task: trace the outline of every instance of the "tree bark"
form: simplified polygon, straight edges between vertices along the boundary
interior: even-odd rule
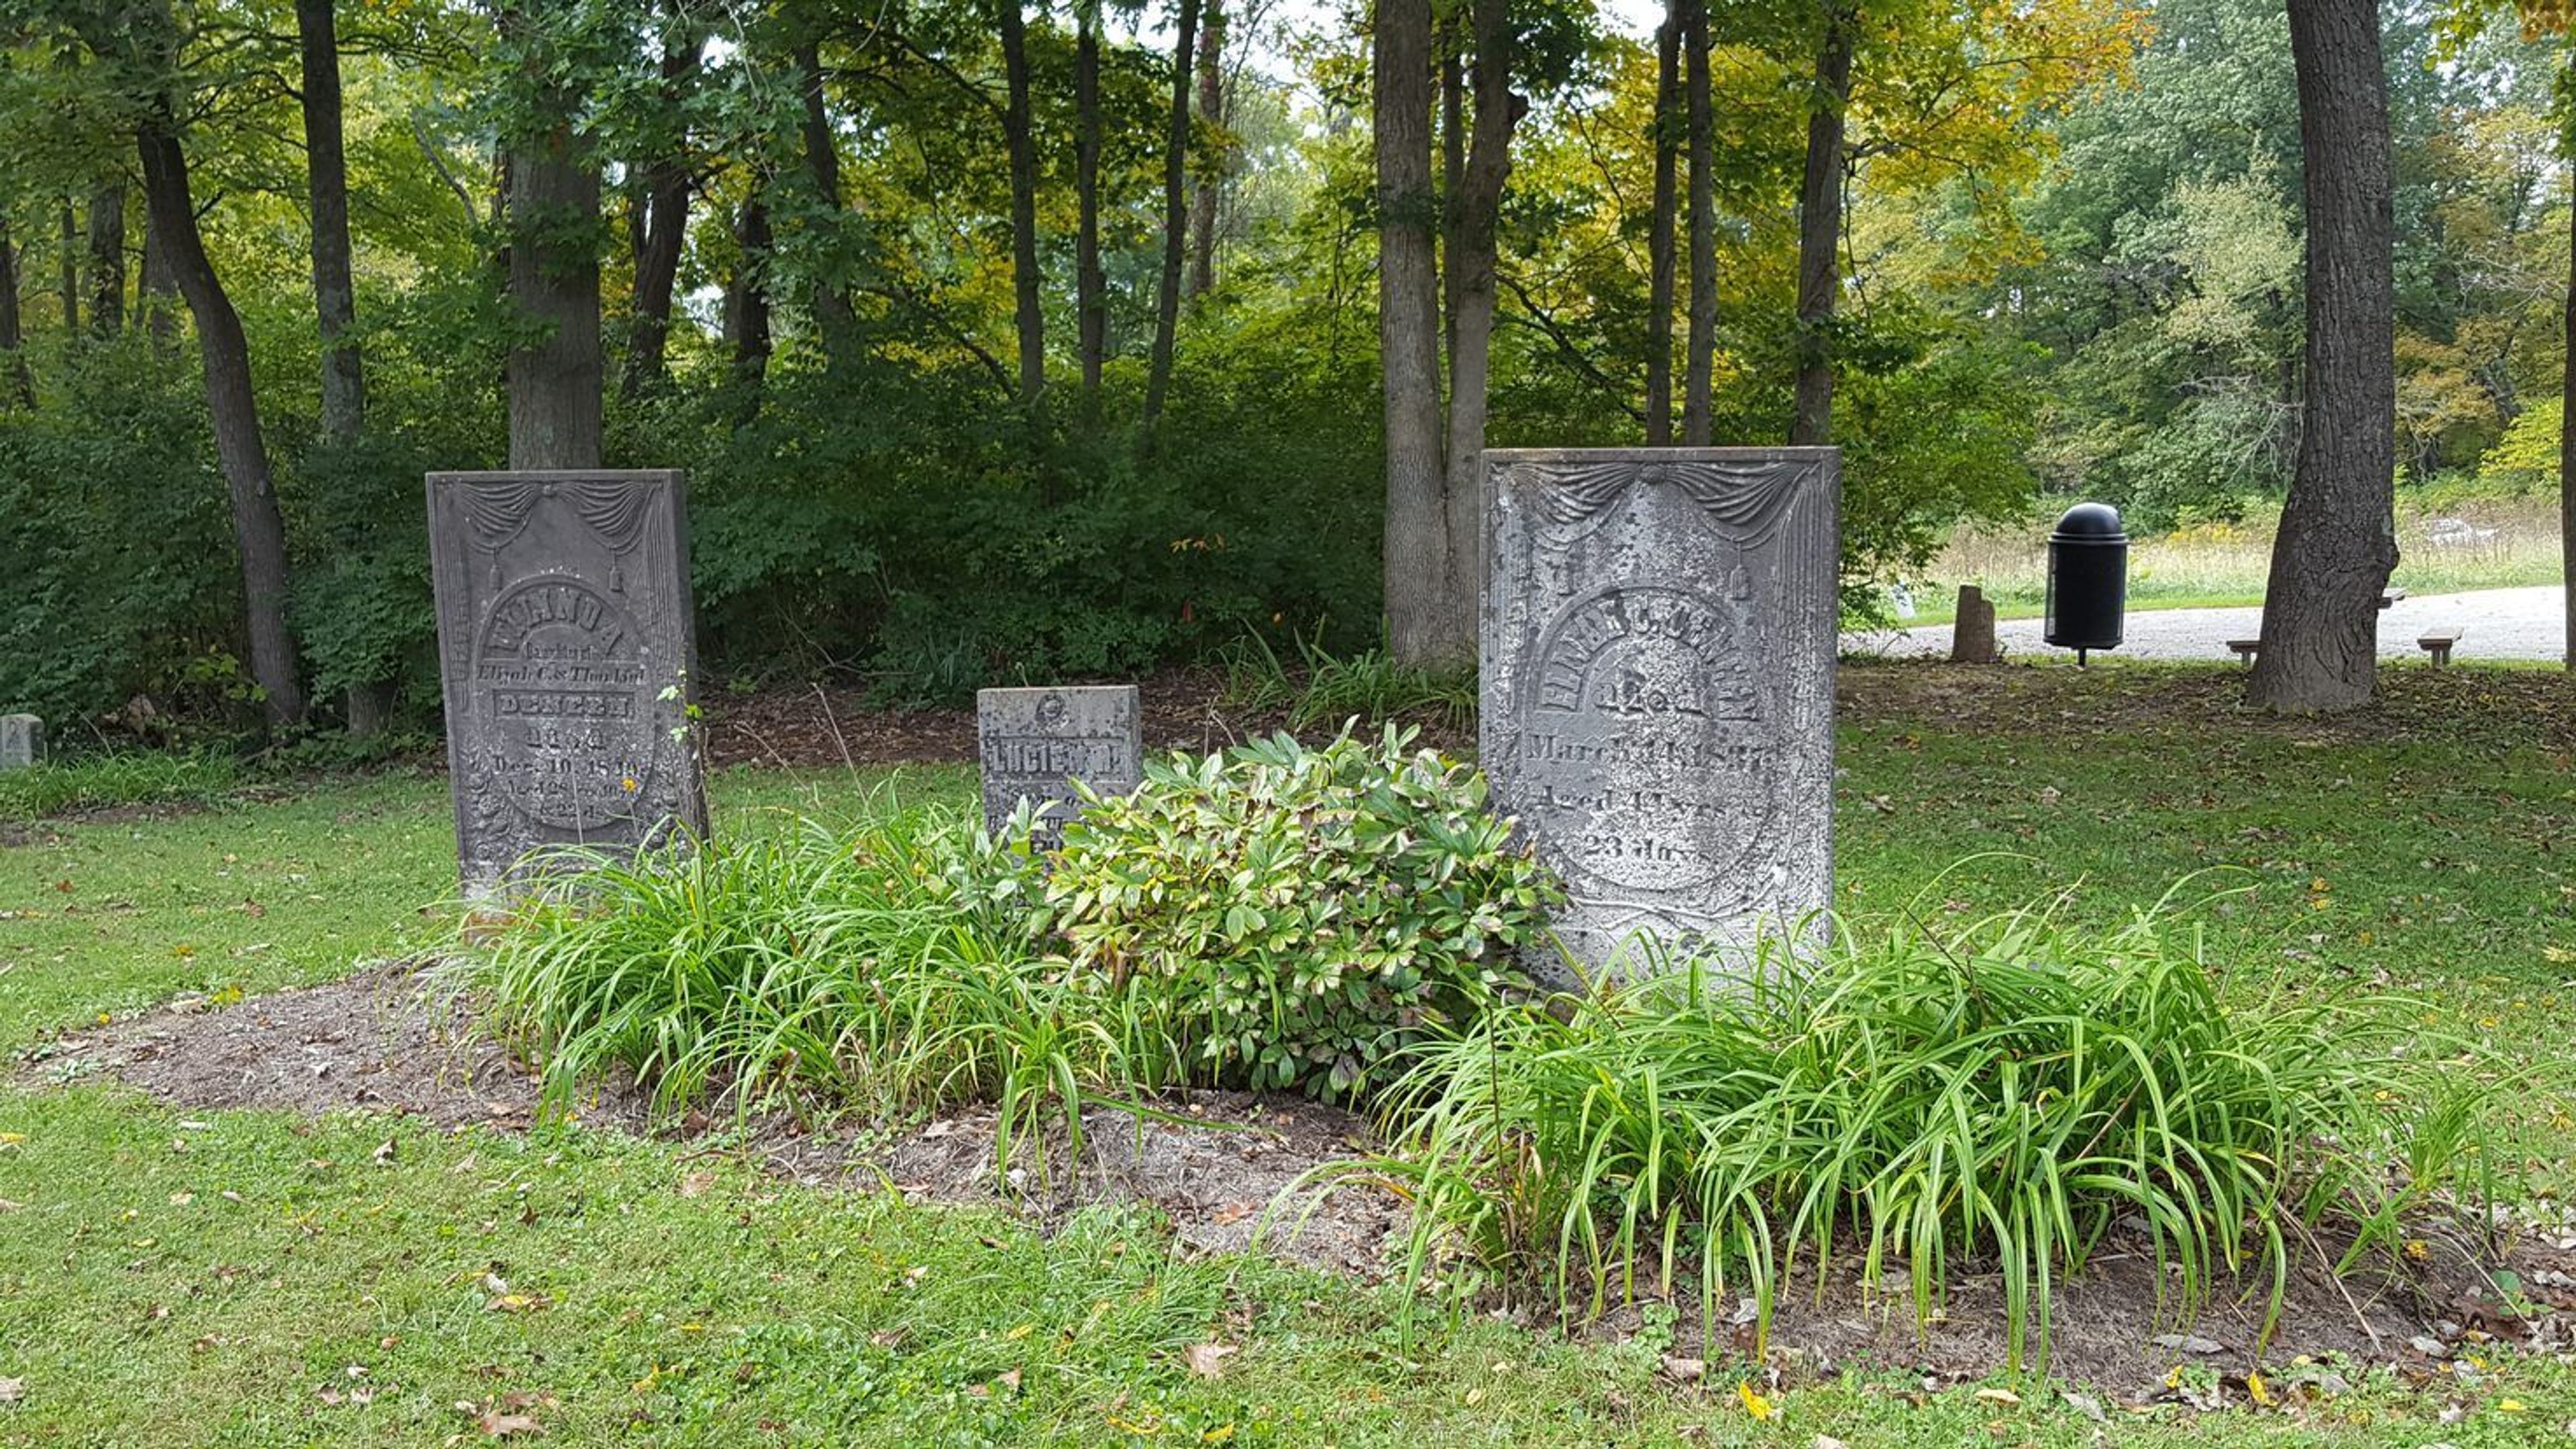
[[[1435,191],[1438,211],[1441,314],[1440,356],[1444,366],[1455,354],[1461,268],[1456,264],[1460,212],[1456,202],[1467,166],[1467,133],[1464,74],[1456,50],[1439,31],[1436,19],[1434,37],[1439,92],[1440,132],[1439,170]]]
[[[125,189],[121,179],[101,183],[92,191],[88,215],[88,252],[90,291],[90,327],[94,336],[112,339],[123,331],[125,320]]]
[[[2561,503],[2562,547],[2562,584],[2564,617],[2564,666],[2576,672],[2576,361],[2563,368],[2562,384]],[[2564,318],[2568,357],[2576,360],[2576,205],[2570,207],[2570,255]],[[2576,158],[2576,118],[2570,118],[2566,155]],[[2570,54],[2570,85],[2576,85],[2576,54]]]
[[[1801,194],[1795,393],[1790,445],[1823,446],[1830,442],[1834,378],[1831,334],[1839,295],[1845,110],[1851,92],[1852,16],[1837,0],[1829,0],[1818,57]]]
[[[1099,91],[1099,0],[1079,0],[1075,80],[1076,91],[1077,305],[1081,383],[1086,404],[1096,404],[1102,381],[1106,352],[1106,284],[1099,257],[1099,175],[1102,150],[1102,121]]]
[[[1511,168],[1510,143],[1526,103],[1511,90],[1514,39],[1510,0],[1474,0],[1472,15],[1472,131],[1468,156],[1451,208],[1456,219],[1455,246],[1447,261],[1454,280],[1444,512],[1451,572],[1445,606],[1464,619],[1471,648],[1483,575],[1481,456],[1485,442],[1491,343],[1497,299],[1498,222],[1501,199]]]
[[[758,412],[772,348],[771,310],[767,267],[774,243],[768,210],[757,191],[738,213],[735,234],[740,257],[725,296],[725,330],[735,382],[745,390],[745,400],[738,417],[747,424]]]
[[[247,345],[241,322],[203,246],[171,99],[165,93],[149,100],[136,137],[151,228],[196,322],[211,421],[230,500],[233,529],[241,566],[252,679],[263,692],[266,718],[275,727],[300,725],[305,712],[296,644],[286,617],[289,578],[284,529],[259,421]]]
[[[156,356],[166,360],[176,353],[178,310],[184,305],[167,263],[165,250],[154,241],[153,230],[147,221],[142,239],[136,305],[141,323],[151,337]]]
[[[2393,224],[2389,125],[2378,8],[2373,0],[2290,0],[2288,10],[2300,105],[2306,217],[2306,397],[2299,460],[2274,546],[2261,629],[2263,644],[2249,681],[2250,703],[2290,713],[2346,709],[2368,703],[2375,692],[2378,601],[2398,557],[2393,530],[2394,446]]]
[[[0,353],[6,356],[8,372],[8,400],[18,407],[32,407],[34,400],[32,376],[23,354],[24,336],[19,294],[20,282],[17,253],[12,244],[8,216],[0,213]]]
[[[1036,165],[1022,0],[999,0],[999,34],[1006,75],[1007,97],[1003,120],[1010,181],[1019,401],[1032,407],[1044,391],[1044,330],[1035,215]]]
[[[312,227],[311,258],[319,333],[322,342],[321,419],[325,436],[344,442],[356,438],[364,425],[365,398],[361,351],[355,336],[354,288],[343,131],[343,111],[334,0],[295,0],[301,67],[301,108],[308,155],[308,183]]]
[[[1165,405],[1172,370],[1187,240],[1188,215],[1186,189],[1193,51],[1199,19],[1200,0],[1179,0],[1167,142],[1164,159],[1164,244],[1144,419],[1148,447]]]
[[[1473,563],[1455,557],[1450,538],[1438,360],[1439,306],[1429,124],[1433,72],[1431,0],[1379,0],[1372,42],[1374,135],[1379,241],[1379,309],[1387,480],[1382,566],[1388,647],[1394,662],[1410,666],[1460,666],[1474,661],[1476,644]]]
[[[670,130],[656,154],[647,159],[643,168],[644,223],[635,254],[632,315],[625,364],[621,373],[621,395],[632,398],[667,380],[667,348],[677,273],[684,248],[691,186],[689,135],[683,110],[690,84],[702,64],[705,35],[693,31],[671,35],[660,62],[661,98]]]
[[[518,469],[598,468],[601,459],[604,362],[601,346],[600,271],[596,233],[601,218],[599,171],[580,155],[569,121],[558,121],[551,130],[518,146],[511,164],[509,284],[514,304],[539,334],[513,349],[509,362],[509,466]]]
[[[802,132],[808,175],[831,227],[822,271],[814,280],[811,302],[829,368],[838,369],[855,357],[858,345],[857,319],[836,269],[840,254],[840,226],[844,210],[838,142],[829,118],[817,43],[808,39],[795,52],[803,104]]]
[[[1219,200],[1228,160],[1222,154],[1203,168],[1193,193],[1191,230],[1192,246],[1187,293],[1194,299],[1213,289]],[[1196,54],[1198,114],[1213,126],[1224,120],[1222,57],[1228,27],[1223,0],[1207,0]]]
[[[1714,437],[1712,388],[1717,308],[1715,257],[1715,164],[1707,0],[1689,0],[1689,21],[1684,37],[1690,163],[1688,184],[1689,292],[1682,432],[1686,446],[1707,447]]]
[[[1676,270],[1677,174],[1682,135],[1680,59],[1681,39],[1690,0],[1668,0],[1665,20],[1657,35],[1657,89],[1651,136],[1654,162],[1649,239],[1650,284],[1646,376],[1646,443],[1650,446],[1669,446],[1673,427],[1672,364]]]
[[[58,217],[58,252],[61,306],[66,337],[77,335],[80,325],[79,275],[77,254],[81,239],[73,204],[66,195],[60,201]]]

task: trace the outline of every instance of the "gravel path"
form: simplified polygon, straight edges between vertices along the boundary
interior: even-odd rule
[[[2456,660],[2502,659],[2555,660],[2562,656],[2565,623],[2560,586],[2539,586],[2408,598],[2380,614],[2379,652],[2384,658],[2423,657],[2415,641],[2428,628],[2458,628],[2464,631],[2453,655]],[[2225,641],[2259,635],[2260,607],[2142,611],[2128,613],[2121,656],[2160,659],[2233,660]],[[1948,653],[1952,633],[1948,624],[1913,629],[1857,632],[1843,638],[1846,651],[1898,656]],[[2007,657],[2057,653],[2043,642],[2040,618],[2000,621],[1998,640]]]

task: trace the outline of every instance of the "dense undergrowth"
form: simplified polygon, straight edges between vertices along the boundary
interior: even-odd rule
[[[1784,1284],[1854,1255],[1870,1290],[1898,1291],[1927,1319],[1963,1273],[2000,1274],[2014,1359],[2045,1355],[2053,1290],[2115,1231],[2140,1239],[2170,1272],[2177,1317],[2250,1282],[2277,1308],[2302,1255],[2338,1272],[2395,1248],[2421,1210],[2492,1193],[2505,1153],[2480,1139],[2497,1073],[2385,1003],[2225,990],[2184,917],[2162,906],[2113,931],[2068,926],[2053,905],[1945,925],[1839,920],[1820,944],[1681,962],[1661,977],[1541,998],[1506,963],[1540,943],[1552,888],[1484,806],[1481,777],[1392,734],[1309,751],[1288,739],[1155,765],[1135,796],[1096,804],[1049,860],[1031,854],[1025,820],[996,840],[957,805],[885,807],[859,828],[713,842],[563,876],[462,969],[537,1058],[558,1102],[610,1067],[633,1071],[665,1112],[713,1102],[907,1115],[978,1100],[998,1104],[1003,1160],[1059,1125],[1078,1151],[1085,1103],[1138,1104],[1189,1087],[1297,1088],[1379,1113],[1386,1156],[1327,1171],[1392,1184],[1414,1201],[1411,1275],[1540,1292],[1571,1317],[1642,1297],[1755,1298],[1764,1329]]]
[[[2189,1316],[2223,1285],[2268,1291],[2267,1337],[2300,1254],[2336,1271],[2398,1247],[2407,1216],[2452,1194],[2490,1195],[2499,1154],[2481,1141],[2480,1103],[2498,1088],[2471,1071],[2465,1048],[2423,1031],[2385,1002],[2312,1000],[2287,991],[2231,1003],[2184,922],[2154,913],[2110,933],[2064,928],[2049,909],[2026,909],[1947,929],[1841,923],[1815,960],[1771,949],[1724,972],[1705,959],[1640,984],[1511,1005],[1456,1039],[1428,1045],[1389,1104],[1393,1155],[1372,1167],[1405,1183],[1416,1204],[1414,1266],[1453,1249],[1512,1284],[1536,1285],[1570,1316],[1695,1284],[1704,1315],[1745,1292],[1765,1333],[1784,1280],[1855,1254],[1865,1286],[1902,1292],[1920,1319],[1938,1312],[1948,1283],[1970,1271],[2001,1274],[2013,1364],[2045,1349],[2053,1291],[2123,1222],[2170,1272],[2176,1317]]]

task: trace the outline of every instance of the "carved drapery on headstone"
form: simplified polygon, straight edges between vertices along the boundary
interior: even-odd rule
[[[978,737],[984,810],[988,829],[998,832],[1025,800],[1036,802],[1039,812],[1032,834],[1035,847],[1044,851],[1060,845],[1063,826],[1080,804],[1072,782],[1079,780],[1104,796],[1132,791],[1141,779],[1142,752],[1139,690],[1130,685],[985,689],[978,692]]]
[[[1640,935],[1668,950],[1739,946],[1830,906],[1833,678],[1838,607],[1838,453],[1831,449],[1490,450],[1485,456],[1491,541],[1483,620],[1481,753],[1498,810],[1513,817],[1569,891],[1556,931],[1576,967],[1641,970]],[[1565,963],[1549,954],[1530,963],[1542,976],[1565,981]]]
[[[683,473],[653,471],[432,474],[428,479],[431,549],[461,873],[469,899],[499,892],[527,852],[559,843],[626,848],[706,826],[700,743],[692,714],[694,657]]]

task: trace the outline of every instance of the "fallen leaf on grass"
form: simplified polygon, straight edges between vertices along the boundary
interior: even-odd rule
[[[716,1179],[714,1172],[703,1170],[689,1172],[683,1177],[678,1188],[678,1195],[685,1199],[693,1199],[701,1196],[715,1185]]]
[[[513,1313],[526,1313],[540,1311],[550,1306],[551,1301],[546,1295],[511,1292],[498,1295],[487,1301],[485,1308],[487,1312]]]
[[[0,1404],[14,1404],[22,1401],[25,1395],[25,1380],[20,1377],[0,1377]]]
[[[1739,1381],[1737,1392],[1739,1400],[1750,1416],[1758,1421],[1766,1421],[1772,1418],[1777,1411],[1773,1403],[1753,1388],[1749,1381]]]
[[[2019,1406],[2022,1402],[2021,1397],[2012,1390],[1991,1387],[1975,1390],[1974,1398],[1979,1401],[2008,1406]]]
[[[1706,1360],[1668,1354],[1661,1357],[1659,1370],[1666,1377],[1680,1383],[1696,1382],[1704,1376],[1706,1368]]]
[[[536,1419],[528,1414],[485,1411],[478,1418],[479,1427],[486,1436],[497,1439],[517,1435],[541,1436],[544,1432]]]
[[[1222,1376],[1224,1359],[1238,1351],[1235,1347],[1212,1342],[1190,1346],[1183,1354],[1185,1362],[1192,1373],[1203,1378],[1214,1379]]]

